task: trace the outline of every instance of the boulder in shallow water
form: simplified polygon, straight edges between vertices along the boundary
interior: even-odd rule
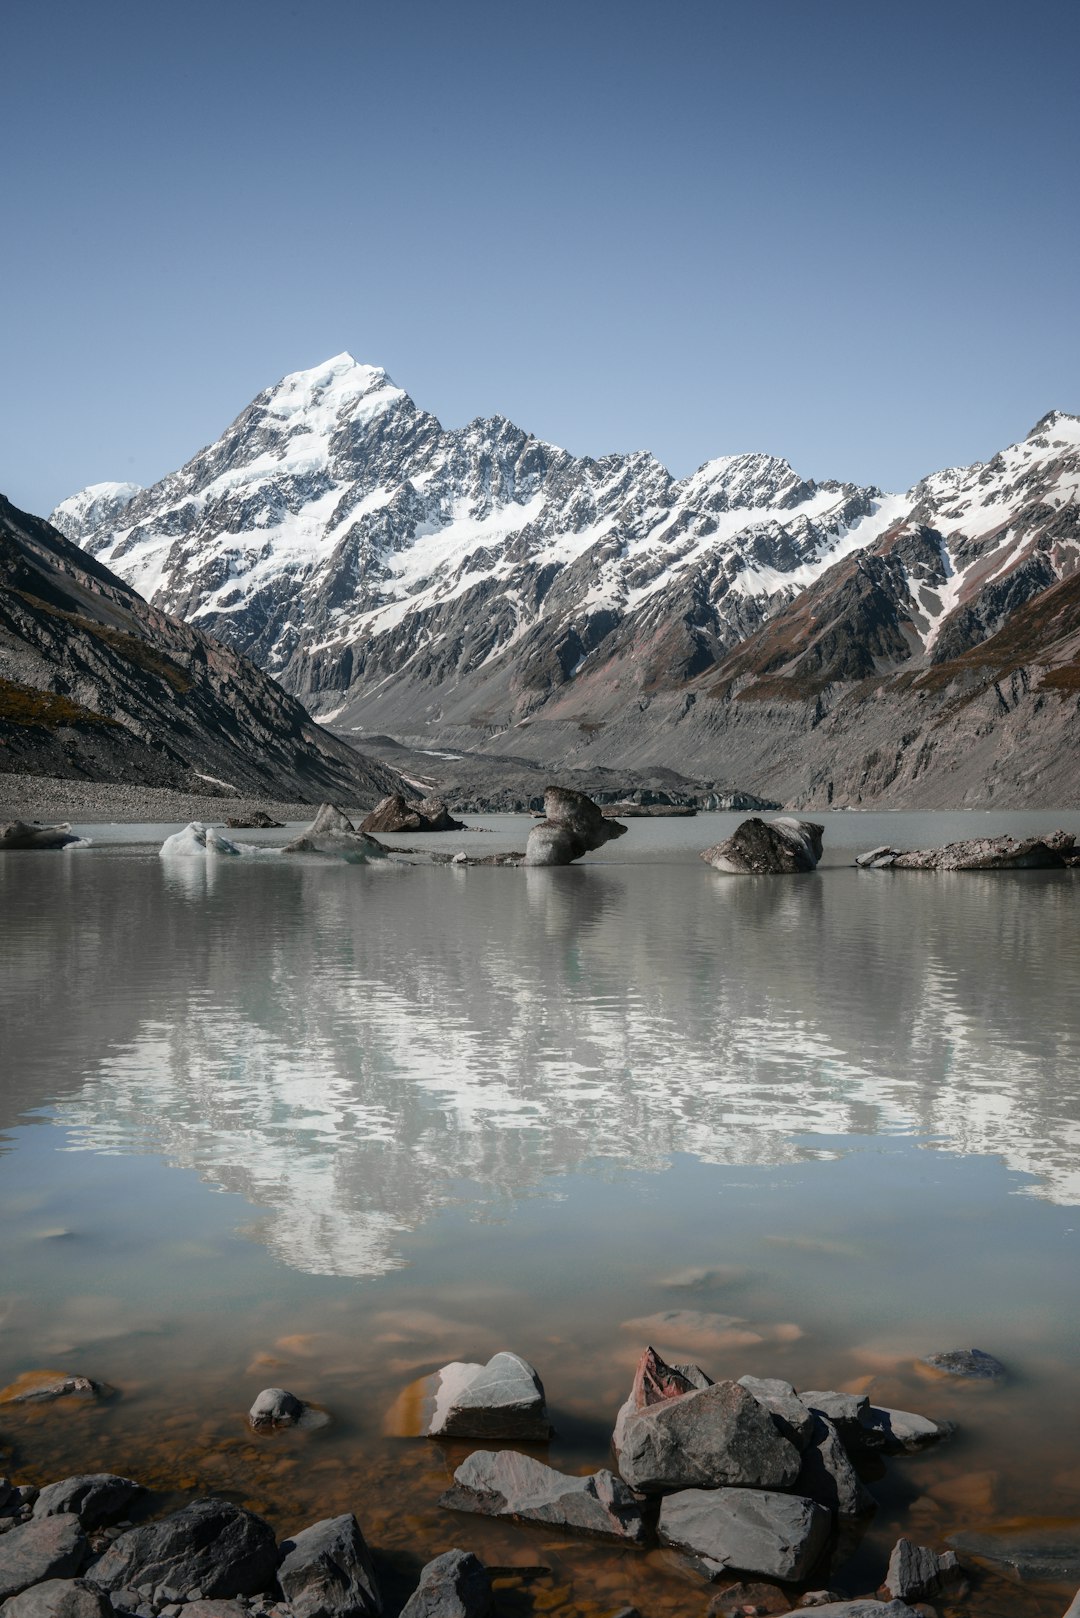
[[[743,822],[728,839],[702,852],[700,857],[717,870],[733,874],[793,874],[814,871],[821,857],[823,829],[822,824],[785,817],[769,822],[753,817]]]
[[[271,1587],[277,1562],[277,1549],[273,1532],[265,1521],[231,1502],[217,1499],[200,1499],[165,1518],[140,1525],[120,1535],[92,1567],[93,1582],[108,1590],[164,1584],[184,1598],[198,1590],[203,1597],[213,1599],[255,1594]]]
[[[992,1355],[979,1349],[972,1348],[937,1352],[927,1356],[920,1362],[943,1374],[965,1379],[998,1382],[1005,1380],[1007,1376],[1006,1367]]]
[[[528,837],[524,863],[529,866],[564,866],[626,833],[628,828],[616,820],[607,818],[596,804],[584,794],[570,789],[553,786],[546,790],[544,800],[545,818],[535,825]]]
[[[455,1361],[409,1387],[399,1402],[393,1425],[401,1434],[445,1438],[477,1438],[545,1442],[551,1433],[543,1385],[535,1369],[518,1354],[502,1350],[485,1365]],[[407,1421],[401,1412],[412,1412]]]
[[[960,841],[939,848],[903,851],[887,848],[876,849],[856,858],[856,863],[867,868],[887,868],[897,870],[974,870],[1061,869],[1074,858],[1075,834],[1058,830],[1047,834],[1017,840],[1007,836]]]
[[[639,1544],[646,1538],[641,1504],[624,1482],[606,1469],[589,1476],[567,1476],[524,1454],[508,1451],[493,1452],[477,1450],[454,1472],[454,1484],[438,1502],[445,1508],[522,1521],[535,1522],[603,1538]]]
[[[367,1545],[355,1517],[349,1513],[314,1524],[282,1543],[283,1558],[278,1569],[278,1584],[295,1618],[373,1618],[381,1612],[382,1604]]]
[[[366,834],[410,832],[431,833],[454,831],[465,829],[464,823],[451,818],[444,799],[428,798],[416,803],[411,803],[398,793],[385,798],[362,820],[359,831]]]
[[[128,1516],[131,1506],[147,1496],[147,1490],[133,1479],[108,1473],[74,1475],[42,1488],[34,1505],[33,1514],[35,1518],[72,1514],[88,1529],[110,1525]]]
[[[230,817],[225,820],[226,827],[230,829],[280,829],[284,823],[275,820],[264,810],[256,810],[248,817]]]
[[[905,1538],[899,1538],[891,1553],[887,1574],[880,1593],[883,1599],[903,1600],[908,1602],[928,1600],[961,1583],[964,1575],[953,1550],[939,1555],[927,1547],[917,1545]]]
[[[209,856],[238,856],[240,852],[238,848],[213,827],[194,820],[180,831],[165,839],[159,852],[164,858],[199,858]]]
[[[72,830],[70,824],[65,823],[52,825],[31,824],[17,820],[0,826],[0,851],[9,850],[54,849],[60,848],[82,841]]]
[[[105,1385],[81,1375],[49,1370],[25,1372],[0,1392],[0,1405],[9,1404],[46,1403],[62,1398],[89,1401],[105,1397],[113,1391]]]
[[[108,1597],[84,1581],[67,1578],[53,1578],[37,1584],[10,1598],[0,1606],[0,1618],[112,1618],[113,1609]]]
[[[263,1390],[256,1398],[249,1412],[249,1423],[257,1432],[297,1425],[303,1415],[305,1406],[295,1395],[281,1388],[269,1388]]]
[[[828,1510],[812,1501],[795,1495],[741,1488],[721,1488],[713,1490],[691,1489],[665,1497],[661,1506],[658,1527],[660,1542],[688,1553],[704,1564],[701,1571],[713,1577],[729,1568],[787,1581],[799,1581],[808,1574],[828,1539],[832,1522]]]
[[[402,1610],[401,1618],[486,1618],[492,1608],[492,1585],[488,1572],[473,1553],[453,1548],[429,1562],[422,1570],[418,1587]]]
[[[386,858],[389,851],[374,838],[358,830],[342,810],[328,802],[323,802],[310,826],[282,848],[283,853],[313,853],[332,854],[345,857],[354,862]]]
[[[945,1439],[955,1431],[955,1424],[949,1421],[937,1422],[921,1414],[885,1407],[871,1406],[868,1413],[868,1422],[862,1433],[861,1448],[882,1448],[886,1453],[917,1452]]]
[[[649,1493],[667,1490],[742,1486],[764,1489],[791,1487],[800,1470],[800,1455],[796,1446],[780,1434],[769,1411],[737,1382],[724,1381],[656,1401],[631,1412],[621,1411],[614,1441],[621,1474],[634,1489]]]
[[[25,1523],[0,1536],[0,1602],[46,1580],[73,1578],[80,1572],[89,1553],[89,1544],[77,1518],[69,1515]]]

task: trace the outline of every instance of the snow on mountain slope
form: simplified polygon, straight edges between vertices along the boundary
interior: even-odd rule
[[[316,713],[371,729],[417,730],[432,722],[505,729],[602,671],[624,696],[680,684],[719,662],[844,558],[885,547],[893,558],[886,570],[904,624],[860,662],[947,655],[998,625],[1003,613],[1074,566],[1079,422],[1056,414],[986,465],[937,473],[903,497],[845,483],[805,481],[782,459],[759,453],[719,457],[679,482],[648,453],[576,458],[495,416],[448,431],[380,371],[343,354],[261,393],[216,442],[152,488],[102,504],[99,486],[63,503],[52,516],[57,525],[152,599],[253,656]]]

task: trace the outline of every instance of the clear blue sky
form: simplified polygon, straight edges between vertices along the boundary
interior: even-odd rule
[[[112,478],[154,481],[215,437],[261,387],[343,349],[379,365],[449,426],[495,411],[580,454],[649,447],[680,475],[715,454],[758,448],[784,454],[806,475],[848,477],[898,489],[935,467],[984,457],[1022,434],[1050,406],[1080,412],[1079,5],[1076,0],[712,0],[548,0],[541,6],[479,0],[182,0],[0,1],[5,74],[0,120],[5,236],[0,262],[0,491],[38,512],[86,483]]]

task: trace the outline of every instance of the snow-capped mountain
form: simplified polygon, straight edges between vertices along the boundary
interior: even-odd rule
[[[436,717],[506,724],[532,711],[592,660],[598,663],[627,646],[655,648],[635,670],[638,683],[687,677],[713,664],[838,557],[874,542],[906,509],[905,501],[850,484],[805,482],[785,461],[762,453],[720,457],[680,482],[646,452],[579,459],[494,416],[449,431],[378,370],[343,354],[312,370],[295,373],[258,396],[215,443],[151,489],[99,484],[60,504],[51,520],[148,597],[251,655],[322,717],[415,728]]]

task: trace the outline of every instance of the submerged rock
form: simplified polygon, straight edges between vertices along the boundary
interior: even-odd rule
[[[277,1562],[277,1549],[272,1529],[261,1518],[225,1500],[200,1499],[163,1519],[138,1526],[120,1535],[93,1566],[92,1580],[106,1590],[165,1584],[185,1599],[195,1591],[210,1599],[254,1594],[271,1586]]]
[[[84,1528],[90,1529],[115,1523],[128,1515],[132,1504],[147,1497],[147,1490],[130,1478],[108,1473],[74,1475],[45,1487],[38,1496],[33,1509],[34,1519],[70,1514],[78,1517]]]
[[[585,1477],[565,1475],[528,1456],[512,1451],[475,1451],[454,1473],[454,1486],[439,1499],[444,1508],[524,1521],[536,1522],[604,1538],[639,1544],[646,1538],[641,1504],[623,1481],[606,1469]]]
[[[31,824],[17,820],[0,826],[0,850],[57,849],[82,841],[68,823],[51,825]]]
[[[823,825],[786,817],[769,822],[753,817],[742,823],[728,839],[701,852],[700,857],[719,871],[735,874],[789,874],[810,872],[815,869],[822,854]]]
[[[486,1618],[492,1609],[492,1586],[489,1574],[477,1557],[470,1552],[453,1549],[430,1561],[422,1570],[418,1587],[402,1610],[401,1618]]]
[[[770,1412],[737,1382],[724,1381],[620,1412],[614,1441],[621,1474],[632,1487],[647,1493],[673,1489],[713,1488],[744,1485],[753,1488],[786,1488],[793,1483],[801,1467],[799,1449],[779,1433]]]
[[[31,1587],[5,1601],[0,1609],[3,1618],[112,1618],[113,1608],[107,1596],[84,1581],[67,1578],[52,1578]]]
[[[584,794],[570,789],[553,786],[546,790],[544,800],[545,817],[529,832],[524,863],[529,866],[563,866],[610,841],[624,835],[628,829],[618,821],[604,816],[600,808]]]
[[[924,1357],[921,1363],[945,1374],[966,1379],[996,1381],[1002,1381],[1008,1376],[1005,1366],[992,1355],[982,1350],[973,1348],[938,1352]]]
[[[455,831],[466,829],[464,823],[452,818],[443,799],[427,798],[417,803],[411,803],[398,793],[385,798],[362,820],[359,829],[362,834],[410,832],[431,833]]]
[[[165,858],[187,858],[213,855],[228,856],[239,856],[239,849],[214,828],[194,820],[181,830],[165,839],[159,852]]]
[[[902,851],[885,845],[856,858],[856,864],[870,869],[987,870],[1062,868],[1074,858],[1074,834],[1058,830],[1045,835],[1016,840],[1009,836],[974,839],[949,844],[940,848]]]
[[[290,1392],[280,1388],[263,1389],[254,1402],[248,1414],[249,1424],[256,1430],[266,1430],[297,1425],[303,1415],[305,1407],[303,1402]]]
[[[278,1582],[294,1618],[377,1618],[382,1606],[368,1548],[354,1515],[346,1514],[311,1525],[282,1544],[283,1559],[278,1569]]]
[[[43,1403],[62,1398],[70,1398],[89,1401],[105,1397],[113,1391],[106,1386],[84,1376],[49,1370],[24,1373],[12,1383],[0,1391],[0,1405],[19,1403]]]
[[[309,852],[340,855],[357,862],[387,857],[389,851],[375,839],[356,829],[350,819],[334,804],[324,801],[310,826],[282,848],[284,854]]]
[[[712,1597],[706,1610],[705,1618],[745,1618],[748,1613],[769,1615],[787,1613],[791,1606],[790,1600],[779,1586],[769,1583],[740,1581],[723,1588]]]
[[[1072,1521],[1045,1527],[981,1531],[965,1530],[948,1536],[949,1545],[963,1554],[975,1556],[1023,1580],[1042,1580],[1070,1584],[1080,1578],[1080,1522]]]
[[[481,1438],[546,1442],[551,1433],[543,1385],[535,1369],[518,1354],[502,1350],[485,1365],[454,1361],[408,1389],[402,1402],[414,1408],[413,1431],[419,1435],[442,1438]]]
[[[10,1530],[0,1538],[0,1601],[4,1601],[43,1581],[76,1577],[89,1555],[89,1544],[78,1520],[73,1515],[27,1522]]]
[[[905,1538],[900,1538],[893,1549],[881,1593],[883,1597],[911,1602],[927,1600],[962,1582],[963,1575],[956,1555],[952,1550],[939,1555],[927,1547],[916,1545]]]
[[[728,1568],[794,1582],[806,1577],[827,1541],[831,1526],[830,1513],[823,1507],[801,1496],[741,1488],[721,1488],[713,1490],[691,1489],[665,1497],[661,1505],[658,1528],[660,1541],[703,1560],[705,1575],[714,1577]]]

